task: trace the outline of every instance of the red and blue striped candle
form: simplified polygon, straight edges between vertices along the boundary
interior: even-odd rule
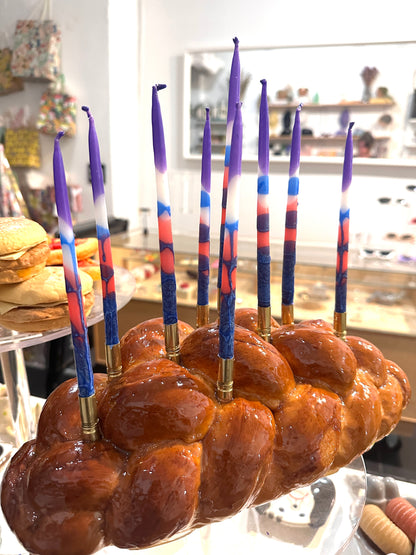
[[[158,91],[167,87],[161,84],[152,87],[152,125],[154,160],[156,177],[157,195],[157,208],[159,239],[161,274],[162,304],[164,323],[166,325],[176,324],[178,320],[177,313],[176,284],[174,262],[175,264],[172,233],[171,212],[167,172],[167,166],[164,133],[163,124],[158,96]]]
[[[88,107],[82,105],[82,109],[86,112],[89,122],[89,134],[88,138],[91,179],[93,193],[94,207],[99,253],[101,277],[103,302],[104,321],[106,344],[111,347],[119,343],[117,308],[114,270],[112,257],[110,233],[108,223],[104,186],[99,144],[94,120]]]
[[[283,259],[282,282],[282,306],[293,306],[294,298],[294,274],[296,259],[297,212],[298,206],[299,178],[300,153],[301,143],[300,111],[302,105],[299,105],[296,111],[292,135],[289,171],[288,193],[286,214]]]
[[[271,303],[270,294],[270,265],[271,261],[270,252],[269,225],[269,118],[267,92],[267,80],[261,80],[262,87],[259,118],[258,164],[257,197],[257,281],[258,307],[269,307]]]
[[[94,393],[93,375],[87,329],[85,318],[81,285],[77,262],[74,237],[64,166],[59,142],[64,132],[59,132],[55,139],[53,158],[53,168],[56,204],[63,257],[63,264],[70,319],[76,371],[79,391],[79,397],[91,397]]]
[[[236,111],[236,106],[240,98],[240,75],[239,42],[237,38],[234,38],[234,50],[231,67],[229,84],[227,117],[226,138],[223,183],[222,206],[220,232],[219,257],[218,278],[217,283],[218,289],[221,289],[223,253],[227,201],[228,191],[229,173],[231,146],[233,127]]]
[[[211,134],[209,112],[209,108],[206,108],[206,119],[204,128],[202,154],[201,177],[200,212],[199,233],[199,247],[198,270],[198,283],[197,304],[200,306],[205,306],[209,304],[209,285],[210,263],[210,209],[211,201],[210,197],[211,191]]]
[[[220,316],[219,327],[219,357],[223,359],[232,359],[234,355],[235,302],[236,288],[237,256],[237,247],[239,216],[239,204],[241,173],[242,147],[242,127],[241,104],[237,104],[231,144],[229,173],[228,194],[225,227],[221,290]]]
[[[335,297],[335,313],[346,313],[347,287],[348,260],[349,240],[349,231],[350,211],[348,201],[348,196],[350,187],[352,180],[353,152],[353,145],[352,128],[354,123],[350,122],[347,134],[344,156],[344,160],[342,182],[341,207],[340,206],[337,251],[336,278]]]

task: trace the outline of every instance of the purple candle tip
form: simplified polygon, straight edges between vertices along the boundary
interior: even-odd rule
[[[156,90],[159,91],[164,89],[168,86],[165,84],[156,84]]]
[[[83,107],[82,105],[82,110],[86,112],[89,118],[90,116],[91,118],[91,115],[89,107],[84,105]]]
[[[348,131],[350,131],[354,125],[355,122],[350,122],[349,124]]]
[[[300,103],[297,108],[297,112],[300,112],[303,106],[303,103]]]
[[[55,143],[57,143],[65,133],[64,131],[59,131],[57,135],[56,134]]]
[[[267,80],[265,79],[261,79],[260,82],[263,86],[267,85]]]
[[[239,42],[238,38],[236,37],[234,37],[233,40],[234,43],[236,48],[238,48]]]
[[[206,112],[206,120],[209,120],[209,115],[210,109],[207,107],[205,108]]]

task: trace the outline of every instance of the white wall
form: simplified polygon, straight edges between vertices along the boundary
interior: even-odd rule
[[[73,138],[64,138],[60,141],[68,181],[83,186],[83,211],[80,215],[79,221],[94,219],[93,212],[92,192],[87,180],[88,148],[88,121],[85,113],[81,111],[81,105],[85,104],[89,106],[93,114],[100,139],[100,146],[102,161],[107,167],[107,175],[111,178],[109,118],[110,111],[109,100],[108,26],[107,0],[70,0],[53,0],[52,5],[52,17],[60,26],[62,33],[62,69],[66,79],[67,90],[77,98],[78,103],[77,126],[77,135]],[[42,2],[38,0],[0,0],[0,29],[12,37],[16,20],[28,18]],[[27,82],[22,92],[0,97],[0,114],[11,107],[28,106],[31,116],[37,116],[41,94],[46,90],[48,84]],[[36,179],[36,174],[45,175],[48,182],[53,184],[52,167],[53,137],[41,135],[42,168],[32,174],[32,179]],[[113,212],[112,194],[107,194],[108,209],[109,213]]]

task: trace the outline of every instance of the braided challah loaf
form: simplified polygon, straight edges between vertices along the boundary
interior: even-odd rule
[[[66,381],[49,396],[40,417],[37,438],[23,445],[12,460],[3,480],[2,507],[8,523],[28,551],[42,555],[87,555],[108,544],[124,548],[144,548],[173,539],[205,524],[229,517],[248,507],[268,501],[335,471],[365,451],[393,429],[409,399],[410,389],[406,375],[394,363],[387,361],[375,346],[358,337],[337,338],[329,324],[319,320],[281,327],[273,320],[271,344],[264,342],[255,332],[257,321],[256,311],[237,309],[235,336],[234,399],[224,405],[216,400],[215,390],[218,368],[218,325],[212,324],[195,330],[180,322],[181,366],[165,358],[162,319],[153,319],[136,326],[122,338],[123,375],[109,382],[104,374],[94,375],[102,440],[86,443],[82,438],[76,380]]]

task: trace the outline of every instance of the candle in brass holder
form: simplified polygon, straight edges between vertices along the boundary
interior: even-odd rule
[[[196,327],[198,328],[207,325],[209,322],[209,304],[205,305],[197,305],[197,310]]]
[[[167,358],[179,364],[180,362],[179,332],[178,328],[178,324],[177,322],[173,324],[165,325],[165,345]]]
[[[120,343],[113,345],[105,345],[105,353],[107,374],[109,379],[113,379],[117,378],[121,375],[122,371],[121,354],[121,348]]]
[[[344,340],[345,340],[347,334],[346,317],[346,312],[340,313],[338,312],[334,312],[334,327],[335,335],[340,338]]]
[[[228,359],[219,357],[219,368],[217,384],[216,389],[216,393],[217,397],[221,402],[226,403],[233,399],[233,379],[234,359],[232,358]]]
[[[258,333],[263,340],[270,342],[271,338],[271,306],[264,307],[258,306]]]
[[[98,422],[97,405],[95,393],[90,396],[86,397],[79,397],[80,409],[81,423],[81,427],[84,439],[87,441],[97,441],[100,437],[98,426]]]

